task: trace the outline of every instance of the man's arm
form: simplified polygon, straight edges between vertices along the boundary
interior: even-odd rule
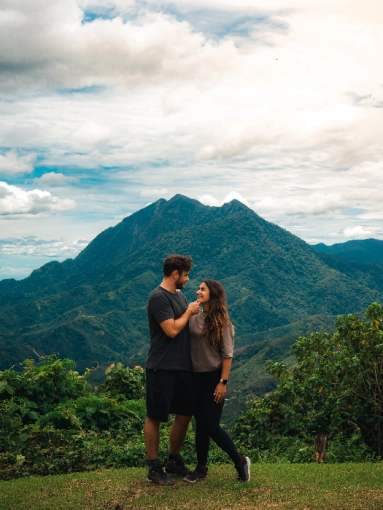
[[[179,334],[184,328],[188,322],[191,316],[197,314],[199,310],[199,303],[196,301],[189,304],[187,309],[182,316],[177,319],[172,318],[164,321],[159,324],[163,330],[168,337],[173,338]]]

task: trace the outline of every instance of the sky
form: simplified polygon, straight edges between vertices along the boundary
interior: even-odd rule
[[[32,0],[0,0],[0,278],[24,278],[47,261],[74,258],[97,234],[150,203],[180,193],[215,207],[236,197],[265,219],[277,224],[311,244],[322,242],[330,245],[354,239],[383,238],[383,67],[380,60],[383,43],[383,12],[381,0],[195,0]]]

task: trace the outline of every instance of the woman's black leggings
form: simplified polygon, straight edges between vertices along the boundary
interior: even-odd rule
[[[214,391],[221,377],[221,367],[220,369],[210,372],[197,372],[193,374],[194,378],[195,398],[195,411],[194,415],[196,420],[196,443],[197,461],[199,465],[206,465],[210,441],[210,437],[224,451],[228,454],[235,464],[239,462],[241,457],[229,434],[220,426],[220,421],[224,404],[224,400],[218,404],[214,402]]]

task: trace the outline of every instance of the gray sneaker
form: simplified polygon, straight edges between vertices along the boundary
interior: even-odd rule
[[[238,473],[238,481],[245,482],[251,481],[250,480],[250,476],[251,462],[249,458],[247,457],[243,457],[245,463],[241,466],[235,466],[236,469]]]
[[[184,477],[191,474],[193,472],[188,468],[186,467],[184,462],[181,456],[180,456],[176,459],[172,459],[167,461],[165,468],[165,471],[169,474],[184,476]]]
[[[174,485],[174,481],[168,477],[166,473],[163,470],[160,462],[157,460],[149,465],[149,470],[147,480],[155,484],[166,486],[170,486]]]

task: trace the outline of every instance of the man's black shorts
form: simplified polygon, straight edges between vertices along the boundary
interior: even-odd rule
[[[176,414],[190,416],[193,414],[193,401],[194,397],[192,371],[174,370],[150,369],[146,369],[146,396],[147,416],[152,419],[164,422],[168,421],[168,414]]]

